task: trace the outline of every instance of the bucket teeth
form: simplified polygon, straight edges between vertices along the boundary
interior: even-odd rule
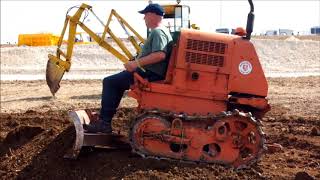
[[[53,97],[58,90],[59,90],[60,86],[60,84],[59,84],[66,70],[64,67],[59,64],[59,61],[63,61],[55,57],[56,56],[49,55],[49,59],[47,63],[46,74],[46,79],[47,85],[48,85],[50,90],[53,95]]]

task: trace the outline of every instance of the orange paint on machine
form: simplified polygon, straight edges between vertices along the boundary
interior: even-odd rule
[[[264,136],[260,128],[256,128],[257,118],[262,118],[265,113],[269,111],[270,107],[266,98],[268,90],[267,82],[255,50],[251,42],[238,36],[229,36],[192,30],[182,29],[179,40],[173,47],[165,81],[149,82],[135,75],[136,82],[131,88],[129,95],[139,102],[138,112],[148,112],[140,117],[132,132],[133,139],[136,139],[133,148],[138,151],[147,152],[156,156],[161,156],[192,161],[218,162],[224,164],[231,164],[236,167],[246,164],[261,154],[263,148]],[[161,134],[161,140],[155,138],[155,134]],[[160,115],[167,112],[174,115]],[[178,125],[173,123],[178,120]]]
[[[150,157],[172,159],[186,161],[223,164],[237,168],[245,167],[257,161],[266,149],[266,139],[262,128],[261,118],[271,109],[267,99],[268,91],[268,84],[254,46],[250,41],[254,17],[252,0],[248,0],[250,7],[246,29],[237,28],[234,35],[221,33],[200,31],[199,28],[192,29],[188,19],[190,8],[184,5],[164,5],[167,14],[162,14],[164,19],[170,19],[173,25],[171,33],[173,41],[166,53],[164,61],[168,61],[164,79],[152,82],[133,71],[130,77],[134,77],[134,82],[131,86],[128,95],[136,99],[138,103],[136,110],[138,115],[131,122],[127,137],[119,133],[85,133],[84,126],[96,123],[99,116],[89,109],[70,112],[70,119],[74,123],[76,131],[76,138],[71,154],[67,154],[66,157],[76,158],[83,146],[113,147],[115,142],[124,141],[130,144],[132,151],[144,157]],[[64,27],[63,34],[69,21],[72,25],[69,41],[68,52],[64,54],[58,47],[56,56],[50,54],[47,66],[47,83],[53,95],[57,92],[60,87],[59,83],[64,73],[69,71],[71,64],[71,57],[75,34],[76,22],[104,48],[126,64],[133,56],[120,40],[112,32],[108,27],[112,18],[110,17],[102,37],[98,36],[82,23],[77,22],[80,18],[83,10],[88,9],[92,11],[92,7],[84,4],[73,17],[68,16]],[[135,36],[130,36],[130,40],[138,52],[142,50],[134,38],[138,38],[143,45],[144,41],[123,18],[113,10],[112,13],[126,30],[131,30]],[[104,40],[107,30],[117,43],[124,53],[120,53]],[[67,58],[64,62],[59,56]],[[148,5],[154,8],[159,6]],[[139,68],[143,69],[137,62]]]

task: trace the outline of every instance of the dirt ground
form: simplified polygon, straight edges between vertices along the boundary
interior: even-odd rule
[[[68,119],[67,110],[87,108],[99,108],[101,88],[101,81],[94,80],[62,81],[61,88],[56,97],[52,98],[45,81],[1,81],[0,157],[0,179],[130,179],[295,179],[304,179],[311,178],[320,179],[320,104],[320,77],[301,77],[299,78],[269,78],[269,100],[273,109],[263,118],[264,130],[267,135],[268,143],[277,143],[283,145],[283,150],[272,153],[266,153],[257,164],[248,169],[237,171],[219,165],[205,164],[190,164],[173,161],[147,159],[131,154],[130,150],[83,149],[78,160],[63,160],[63,154],[71,145],[74,137],[72,126]],[[125,130],[130,119],[134,117],[136,101],[128,97],[124,97],[119,110],[113,122],[115,130]]]

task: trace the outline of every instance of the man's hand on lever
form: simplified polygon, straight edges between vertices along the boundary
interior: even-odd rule
[[[135,71],[138,66],[137,62],[133,60],[134,61],[128,61],[128,62],[124,64],[125,69],[129,72],[131,72]]]

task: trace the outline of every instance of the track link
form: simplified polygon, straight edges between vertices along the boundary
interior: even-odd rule
[[[216,115],[210,113],[206,116],[179,114],[158,110],[150,110],[142,113],[137,117],[135,121],[131,123],[129,136],[130,142],[133,152],[144,158],[162,159],[192,163],[215,163],[233,167],[237,169],[246,168],[258,161],[266,149],[265,145],[266,141],[261,122],[253,117],[250,113],[244,113],[237,110],[232,111],[222,112]],[[182,124],[187,124],[189,123],[197,125],[199,130],[212,134],[210,129],[214,128],[223,135],[216,136],[213,141],[219,144],[219,140],[223,141],[232,138],[232,143],[235,149],[239,148],[239,153],[233,161],[213,160],[205,157],[212,157],[218,152],[220,147],[215,148],[215,143],[207,145],[199,149],[204,149],[205,155],[198,159],[191,158],[186,155],[182,155],[184,150],[183,146],[186,144],[192,145],[188,140],[191,136],[187,134],[183,134],[183,132],[188,132]],[[179,150],[174,152],[174,148],[170,146],[170,150],[163,152],[156,152],[155,146],[165,147],[166,143],[172,145],[176,145]],[[233,147],[223,146],[222,150]],[[240,126],[247,124],[250,128],[242,127]],[[243,145],[242,141],[249,142]],[[207,124],[212,124],[212,126],[207,126]],[[246,139],[241,138],[245,135]],[[152,130],[148,127],[152,126]],[[152,142],[150,144],[144,142]],[[230,133],[224,133],[224,131],[228,132]],[[179,129],[175,128],[176,125]],[[152,152],[154,147],[155,151]],[[177,133],[174,135],[171,133]],[[245,152],[249,150],[251,152]]]

